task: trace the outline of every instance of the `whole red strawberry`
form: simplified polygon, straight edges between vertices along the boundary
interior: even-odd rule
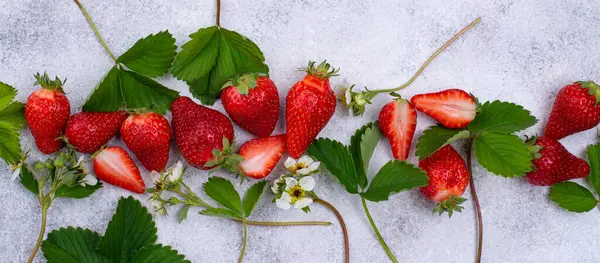
[[[167,164],[169,156],[170,145],[172,134],[169,122],[164,116],[153,112],[134,113],[126,119],[122,124],[120,130],[122,139],[130,150],[131,150],[146,169],[152,171],[163,171]]]
[[[220,98],[225,109],[232,121],[247,131],[259,137],[265,137],[270,135],[274,129],[278,120],[280,108],[278,90],[272,80],[265,76],[260,76],[254,73],[249,73],[236,78],[224,85],[227,87],[222,91]]]
[[[450,89],[439,92],[415,95],[411,98],[411,102],[416,109],[426,114],[439,122],[445,127],[453,129],[466,127],[475,117],[477,110],[477,106],[475,100],[465,91],[458,89]]]
[[[225,137],[231,143],[234,138],[234,133],[231,121],[223,114],[218,111],[211,109],[195,103],[188,97],[181,97],[172,102],[171,109],[173,118],[172,123],[176,142],[184,158],[192,165],[202,169],[208,169],[213,168],[204,166],[207,162],[213,160],[213,149],[223,150],[223,138]]]
[[[417,122],[417,114],[415,109],[408,101],[401,99],[397,99],[385,105],[381,110],[379,116],[379,126],[383,134],[388,138],[394,158],[400,160],[404,160],[408,159],[410,149]]]
[[[581,81],[565,86],[559,91],[545,128],[545,136],[558,140],[572,134],[593,128],[600,123],[600,96],[600,89],[598,85],[592,81]]]
[[[98,150],[104,145],[113,137],[118,134],[122,122],[127,118],[128,115],[124,110],[113,112],[82,112],[72,115],[68,121],[65,130],[65,136],[67,143],[73,147],[76,150],[83,153],[92,153]]]
[[[440,205],[433,211],[441,213],[447,211],[450,217],[454,211],[461,212],[462,208],[460,204],[466,200],[462,196],[469,182],[469,173],[464,160],[451,145],[446,145],[438,150],[430,156],[425,158],[419,162],[419,167],[424,170],[429,178],[429,185],[419,189],[424,196]]]
[[[291,157],[297,159],[303,154],[332,117],[335,111],[337,100],[335,95],[330,86],[329,78],[337,75],[338,70],[332,68],[325,60],[315,68],[315,62],[310,61],[306,70],[307,73],[305,77],[294,85],[289,92],[286,98],[286,121],[287,141],[288,152]]]
[[[140,194],[145,192],[145,185],[138,168],[127,152],[123,149],[116,146],[105,148],[94,154],[93,160],[94,172],[97,178],[108,183],[125,189]]]
[[[62,87],[63,83],[60,79],[56,78],[52,81],[46,73],[42,76],[38,73],[35,76],[36,80],[35,85],[39,85],[42,87],[31,94],[28,98],[25,107],[25,115],[26,121],[31,131],[38,149],[43,153],[48,154],[58,151],[65,144],[58,138],[61,136],[70,114],[70,104],[68,99],[65,95]]]
[[[528,144],[533,145],[533,149],[537,151],[534,154],[536,158],[532,161],[535,166],[535,171],[527,173],[527,179],[531,184],[543,186],[547,186],[576,178],[586,177],[590,172],[590,167],[585,161],[568,152],[566,148],[556,140],[547,136],[542,136],[528,140]]]

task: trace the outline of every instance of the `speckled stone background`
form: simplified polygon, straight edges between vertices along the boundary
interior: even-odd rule
[[[406,81],[427,57],[448,38],[477,17],[483,21],[441,55],[412,86],[400,93],[404,96],[456,87],[472,92],[483,100],[501,99],[522,104],[541,120],[523,134],[540,134],[558,88],[573,81],[590,79],[600,81],[600,15],[600,2],[593,0],[472,1],[468,0],[439,1],[309,0],[284,1],[272,0],[235,1],[223,0],[222,25],[246,35],[260,46],[271,69],[271,76],[279,88],[282,102],[291,85],[303,76],[295,70],[310,60],[328,59],[331,64],[341,67],[342,76],[332,80],[334,85],[345,81],[374,89],[394,87]],[[0,5],[0,80],[19,88],[18,100],[24,101],[33,89],[33,73],[42,71],[68,78],[65,88],[75,114],[95,85],[113,64],[96,39],[76,5],[70,0],[1,0]],[[583,214],[567,213],[547,200],[548,188],[531,186],[524,179],[506,179],[492,175],[475,165],[474,173],[484,216],[484,262],[600,262],[600,212],[596,210]],[[371,211],[384,237],[400,262],[473,262],[475,249],[475,219],[471,203],[467,203],[465,211],[449,219],[432,214],[433,205],[416,191],[399,193],[389,201],[370,205]],[[188,40],[188,34],[214,23],[215,1],[159,0],[82,0],[109,45],[119,56],[141,37],[167,29],[175,35],[178,46]],[[337,224],[331,227],[270,228],[250,227],[246,262],[341,262],[343,258],[341,230]],[[159,241],[173,246],[194,262],[234,262],[241,247],[241,225],[198,215],[194,209],[186,222],[177,225],[174,216],[157,218]],[[0,167],[0,262],[25,262],[36,239],[39,225],[39,207],[34,196],[11,180],[3,162]],[[388,262],[362,211],[358,197],[349,195],[327,175],[318,176],[317,192],[338,207],[348,223],[352,262]],[[57,200],[49,211],[48,231],[69,225],[79,226],[103,232],[120,196],[130,195],[125,191],[108,185],[86,200]],[[376,118],[382,105],[390,101],[390,97],[379,96],[361,118],[352,118],[339,106],[336,114],[320,135],[347,143],[353,130]],[[331,212],[315,204],[309,216],[300,211],[283,211],[274,207],[267,194],[252,217],[258,220],[336,220]],[[586,145],[599,141],[594,129],[561,140],[570,151],[583,158]],[[392,157],[387,142],[381,141],[369,168],[372,175]],[[207,172],[190,169],[186,180],[198,191],[207,177]],[[169,76],[158,81],[189,96],[185,84]],[[420,114],[417,135],[433,122],[424,115]],[[252,136],[236,128],[236,136],[241,143]],[[32,147],[30,132],[26,131],[23,136],[25,147]],[[276,132],[284,132],[284,122],[280,121]],[[247,181],[237,188],[243,191],[251,184]],[[45,262],[39,254],[35,262]],[[42,157],[34,150],[33,158]],[[223,110],[219,102],[213,107]],[[116,138],[110,144],[121,144]],[[178,158],[174,149],[172,161]],[[145,202],[147,196],[136,196]],[[217,176],[232,176],[217,172]]]

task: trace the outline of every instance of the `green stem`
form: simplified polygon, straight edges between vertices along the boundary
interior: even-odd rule
[[[391,251],[383,239],[380,233],[371,216],[367,206],[365,198],[361,197],[363,208],[368,219],[375,233],[378,238],[380,243],[386,252],[388,256],[393,263],[398,263],[397,259],[396,259]]]
[[[319,198],[318,198],[314,200],[314,201],[323,205],[330,209],[336,216],[337,217],[342,229],[344,241],[345,262],[348,263],[350,262],[349,239],[348,236],[347,228],[345,222],[343,218],[337,209],[331,204]]]
[[[78,6],[87,20],[89,24],[96,36],[99,41],[104,48],[112,59],[116,62],[117,62],[117,58],[115,56],[109,48],[106,43],[103,39],[98,30],[95,24],[91,18],[86,10],[80,2],[79,0],[74,0],[74,1]]]
[[[238,259],[238,263],[240,263],[244,260],[243,259],[245,253],[247,241],[247,225],[245,220],[242,220],[243,226],[243,239],[242,248]]]
[[[246,220],[246,224],[250,225],[259,226],[329,226],[333,223],[330,222],[316,221],[293,221],[287,222],[265,221],[254,221]],[[240,222],[242,222],[242,220],[234,219],[233,220],[233,221]]]
[[[36,243],[28,260],[28,263],[32,263],[39,249],[44,237],[46,226],[47,217],[47,213],[49,206],[50,205],[45,205],[45,202],[43,198],[40,198],[40,203],[42,212],[41,219],[41,225],[39,234]]]
[[[478,18],[476,20],[460,31],[434,52],[426,61],[408,81],[400,86],[395,88],[389,89],[376,90],[372,91],[376,94],[386,92],[392,92],[400,90],[407,87],[413,83],[416,79],[434,59],[446,49],[450,45],[455,41],[462,35],[469,30],[479,23],[482,19]]]
[[[472,147],[473,139],[469,139],[467,143],[467,166],[469,173],[469,182],[470,190],[473,202],[476,212],[477,221],[478,227],[477,238],[476,263],[481,263],[482,251],[483,229],[481,208],[479,202],[474,183],[474,180],[472,174]]]

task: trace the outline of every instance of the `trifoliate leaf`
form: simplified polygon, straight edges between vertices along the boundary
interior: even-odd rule
[[[392,160],[385,164],[375,176],[372,180],[367,191],[362,193],[361,196],[370,201],[376,202],[388,200],[389,196],[402,191],[411,189],[415,187],[426,186],[428,185],[429,180],[425,173],[420,169],[411,164],[407,163],[406,161]]]
[[[17,90],[13,87],[5,83],[1,82],[0,83],[0,111],[1,111],[9,105],[14,99],[17,93]]]
[[[549,196],[551,200],[561,207],[569,211],[574,212],[586,212],[591,210],[598,205],[598,202],[590,190],[576,183],[572,182],[562,182],[552,186]]]
[[[309,154],[321,162],[331,174],[335,176],[346,189],[349,193],[354,194],[358,193],[358,178],[357,173],[352,156],[348,148],[340,142],[329,139],[323,139],[321,138],[314,141],[310,146],[308,150]]]
[[[243,216],[242,216],[236,212],[226,208],[208,208],[199,212],[202,215],[217,217],[218,217],[229,219],[239,219],[239,220],[243,219]]]
[[[264,189],[267,183],[266,181],[260,181],[249,188],[245,195],[243,203],[244,211],[244,215],[245,217],[249,217],[255,208],[258,202],[264,191]]]
[[[19,178],[20,176],[20,183],[28,190],[35,195],[38,195],[39,191],[39,185],[37,181],[29,169],[28,165],[24,163],[21,168]]]
[[[533,166],[531,162],[532,156],[527,144],[522,141],[519,137],[515,135],[486,132],[481,132],[474,140],[474,150],[478,161],[484,168],[493,173],[505,177],[510,177],[521,176],[532,170]]]
[[[229,180],[219,177],[211,177],[203,186],[205,193],[211,198],[224,207],[236,212],[239,216],[243,215],[241,198],[231,182]]]
[[[587,152],[590,168],[590,176],[589,176],[592,184],[597,194],[600,195],[600,144],[596,144],[594,145],[590,145],[587,150]]]
[[[4,123],[11,126],[19,131],[25,123],[24,110],[25,105],[20,102],[13,102],[0,111],[0,123]]]
[[[475,119],[468,126],[469,130],[474,134],[483,131],[508,134],[523,130],[535,124],[537,120],[530,112],[519,105],[513,103],[497,101],[487,102],[480,107]]]
[[[168,246],[164,246],[157,244],[159,245],[151,245],[143,248],[136,253],[132,258],[132,262],[149,263],[190,263],[190,261],[185,259],[185,255],[179,255],[177,250],[175,250]]]
[[[463,139],[469,138],[471,134],[468,130],[454,129],[449,129],[439,126],[431,126],[430,128],[424,131],[422,136],[419,137],[418,142],[416,148],[416,154],[419,158],[421,160],[429,156],[435,152],[439,149],[445,146],[458,140]]]
[[[86,185],[84,186],[77,184],[70,186],[64,185],[58,189],[57,189],[55,193],[55,197],[59,197],[72,198],[79,199],[88,197],[94,193],[98,189],[102,188],[102,183],[99,182],[94,185]]]
[[[245,37],[235,32],[220,27],[212,26],[214,27],[203,28],[196,32],[190,35],[191,40],[184,44],[181,51],[177,56],[173,64],[172,72],[175,77],[188,83],[191,93],[205,104],[211,104],[219,97],[221,89],[224,84],[235,76],[247,73],[268,73],[268,66],[264,63],[265,59],[257,45]]]
[[[131,257],[135,252],[148,245],[154,244],[157,239],[157,230],[150,214],[146,208],[141,205],[141,203],[130,196],[130,197],[120,199],[115,213],[108,225],[104,237],[100,238],[99,249],[101,253],[109,258],[114,262],[131,262]]]
[[[124,107],[129,109],[150,108],[154,111],[160,114],[165,114],[171,103],[179,96],[178,92],[171,90],[159,83],[141,74],[123,69],[118,66],[114,66],[96,88],[88,99],[83,107],[83,111],[103,112],[119,110]]]
[[[83,262],[90,263],[99,263],[120,262],[118,261],[112,261],[100,254],[96,249],[100,240],[100,235],[87,229],[68,227],[53,231],[48,234],[47,239],[43,241],[41,249],[45,258],[48,263],[79,263]]]
[[[130,69],[141,74],[151,77],[157,77],[165,74],[168,72],[175,57],[177,47],[175,44],[175,38],[167,31],[162,31],[155,35],[153,34],[139,40],[126,52],[118,58],[118,62],[122,63]]]
[[[3,122],[0,122],[0,158],[4,160],[8,164],[14,164],[20,161],[22,153],[20,145],[20,134],[18,130],[11,126]]]
[[[366,125],[357,130],[351,138],[351,142],[349,148],[352,155],[356,170],[359,186],[364,190],[368,184],[367,172],[370,160],[377,145],[381,137],[381,133],[379,129],[378,124],[374,122]]]

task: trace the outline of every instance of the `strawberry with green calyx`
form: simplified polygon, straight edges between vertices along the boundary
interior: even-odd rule
[[[229,172],[257,179],[263,178],[270,174],[277,164],[286,150],[285,135],[275,135],[275,136],[256,138],[248,141],[241,145],[237,154],[234,152],[233,147],[225,136],[223,139],[223,150],[219,151],[218,149],[213,150],[214,159],[204,164],[207,166],[226,168]]]
[[[150,171],[163,171],[168,163],[171,141],[172,133],[169,121],[162,115],[143,109],[140,110],[135,110],[122,124],[120,128],[121,136],[127,147],[131,150],[146,169]]]
[[[125,110],[120,110],[115,112],[82,112],[72,115],[69,119],[66,125],[64,139],[69,147],[79,152],[86,153],[92,153],[98,150],[112,138],[118,134],[122,123],[129,115]]]
[[[172,126],[174,133],[176,143],[186,161],[197,168],[204,169],[212,169],[213,167],[205,164],[214,159],[214,150],[223,151],[223,138],[225,137],[230,143],[234,138],[234,132],[232,123],[225,115],[220,112],[195,103],[188,97],[180,97],[174,101],[171,106],[172,116]]]
[[[287,137],[286,141],[289,155],[293,158],[299,158],[308,148],[319,133],[326,125],[334,114],[337,102],[336,97],[330,86],[329,78],[338,75],[339,69],[332,68],[325,60],[317,66],[311,61],[306,68],[301,69],[307,73],[305,77],[294,85],[289,92],[286,98],[286,125]]]
[[[551,138],[558,140],[570,135],[596,127],[600,122],[600,88],[594,81],[579,81],[566,86],[561,89],[556,97],[554,104],[546,125],[544,135]]]
[[[450,45],[466,32],[479,23],[482,19],[478,18],[455,35],[431,55],[427,60],[407,82],[396,88],[376,90],[369,90],[365,88],[365,91],[359,92],[353,91],[353,85],[345,89],[341,99],[344,105],[356,116],[362,115],[365,111],[366,104],[371,104],[371,100],[380,93],[388,93],[393,96],[394,93],[411,85],[430,63]]]
[[[452,146],[446,145],[430,156],[423,159],[419,162],[419,167],[424,170],[429,178],[429,182],[428,186],[418,188],[424,196],[433,201],[439,203],[438,207],[433,211],[441,214],[447,211],[450,218],[454,211],[461,212],[463,207],[459,205],[466,201],[462,196],[469,182],[469,172],[463,159]]]
[[[417,110],[421,111],[441,123],[444,127],[453,129],[466,127],[476,116],[477,108],[477,104],[470,94],[460,89],[449,89],[440,92],[414,95],[411,99],[411,102]]]
[[[40,85],[41,88],[33,92],[28,98],[25,107],[25,118],[38,148],[42,153],[49,154],[56,152],[64,145],[62,140],[57,140],[62,134],[70,114],[70,103],[63,90],[63,82],[57,77],[52,81],[47,74],[41,75],[38,73],[35,75],[36,81],[34,85]]]
[[[93,155],[93,160],[94,172],[97,178],[112,185],[128,190],[135,193],[141,194],[145,192],[145,185],[138,168],[133,160],[123,148],[116,146],[112,146],[100,150]]]
[[[37,197],[41,211],[41,227],[39,233],[38,240],[33,248],[27,263],[33,262],[44,237],[45,233],[48,211],[56,198],[66,198],[81,199],[89,196],[102,187],[96,178],[88,173],[83,156],[77,157],[75,152],[71,149],[66,148],[60,151],[51,158],[44,160],[39,160],[32,163],[28,164],[23,160],[19,169],[19,179],[22,186]]]
[[[527,179],[529,183],[542,186],[547,186],[577,178],[582,178],[588,176],[590,172],[590,166],[582,159],[578,158],[569,152],[564,146],[554,139],[547,136],[533,137],[526,141],[531,147],[535,159],[532,161],[535,166],[535,171],[527,173]]]
[[[390,144],[394,158],[400,160],[408,160],[409,153],[417,122],[417,114],[415,108],[407,101],[401,98],[398,98],[393,101],[385,105],[381,110],[379,114],[379,126],[382,132],[387,138]]]
[[[255,135],[261,137],[270,136],[277,123],[280,109],[278,91],[273,81],[263,74],[251,73],[235,77],[225,84],[220,96],[224,108],[233,121],[242,128]]]

